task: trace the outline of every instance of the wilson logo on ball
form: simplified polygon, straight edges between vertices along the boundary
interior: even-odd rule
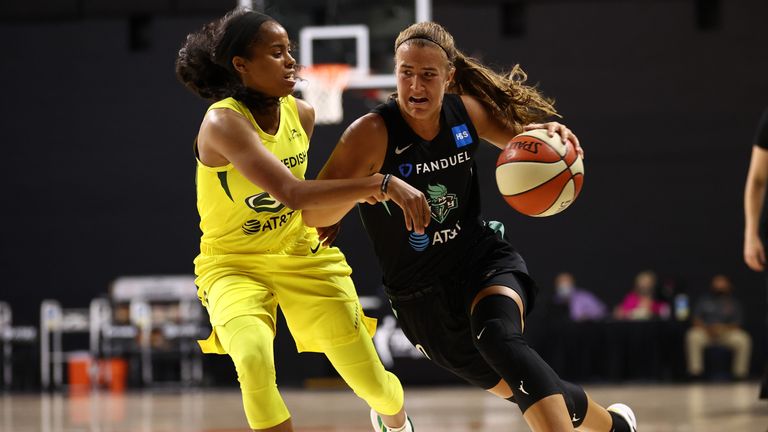
[[[538,217],[551,216],[565,209],[575,201],[581,191],[584,175],[584,164],[575,147],[570,141],[563,143],[559,135],[549,137],[546,130],[532,130],[516,136],[502,152],[497,160],[496,177],[497,185],[506,202],[516,210],[526,215]]]

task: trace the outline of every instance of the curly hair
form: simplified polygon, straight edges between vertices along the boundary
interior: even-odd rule
[[[554,106],[554,101],[542,95],[538,89],[533,86],[526,85],[527,76],[518,63],[507,74],[500,74],[485,66],[477,60],[467,56],[456,48],[453,36],[439,24],[432,22],[421,22],[410,26],[401,32],[395,42],[395,51],[404,44],[419,46],[436,45],[446,53],[449,62],[455,69],[454,78],[449,91],[454,93],[474,96],[495,116],[517,127],[530,123],[539,122],[551,116],[559,116]]]
[[[260,41],[260,29],[262,24],[275,20],[267,15],[244,8],[239,8],[231,11],[221,18],[205,25],[198,31],[188,34],[180,49],[175,64],[176,76],[187,88],[202,98],[214,101],[232,97],[242,102],[250,109],[259,112],[264,112],[279,105],[281,98],[269,96],[245,86],[242,82],[232,63],[233,56],[250,57],[250,47]]]

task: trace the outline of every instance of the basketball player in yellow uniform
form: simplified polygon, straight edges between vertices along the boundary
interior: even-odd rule
[[[276,387],[272,341],[274,337],[276,309],[280,305],[300,351],[323,352],[354,391],[378,413],[376,430],[413,431],[403,409],[403,390],[397,378],[383,368],[370,339],[375,323],[363,315],[343,254],[336,248],[322,247],[315,229],[306,227],[302,219],[302,209],[344,205],[358,201],[390,199],[402,208],[408,226],[422,234],[429,221],[429,208],[423,194],[393,176],[375,175],[353,180],[304,181],[309,140],[313,130],[314,112],[311,106],[290,96],[295,82],[295,65],[287,33],[275,20],[261,13],[239,9],[187,36],[175,64],[178,77],[187,87],[204,98],[218,100],[206,112],[196,141],[198,210],[201,218],[201,251],[195,262],[199,297],[209,313],[214,332],[200,345],[205,353],[229,354],[236,366],[246,414],[251,429],[265,431],[292,431],[290,415]]]

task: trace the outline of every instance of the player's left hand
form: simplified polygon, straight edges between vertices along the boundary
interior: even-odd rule
[[[316,229],[319,235],[319,239],[324,247],[330,247],[335,240],[338,235],[340,231],[340,222],[339,222],[331,226],[325,227],[317,227]]]
[[[553,137],[556,132],[560,135],[563,142],[570,141],[574,144],[577,152],[584,159],[584,152],[576,135],[566,126],[557,122],[548,122],[546,123],[532,123],[524,126],[524,131],[528,131],[538,129],[547,129],[549,137]]]

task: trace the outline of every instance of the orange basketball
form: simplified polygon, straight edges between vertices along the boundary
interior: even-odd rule
[[[499,156],[496,169],[496,179],[499,190],[508,204],[521,213],[531,216],[539,217],[550,216],[560,212],[569,206],[578,196],[582,187],[584,175],[583,159],[577,154],[575,146],[570,141],[563,143],[559,135],[548,136],[547,130],[539,129],[522,133],[513,138]]]

